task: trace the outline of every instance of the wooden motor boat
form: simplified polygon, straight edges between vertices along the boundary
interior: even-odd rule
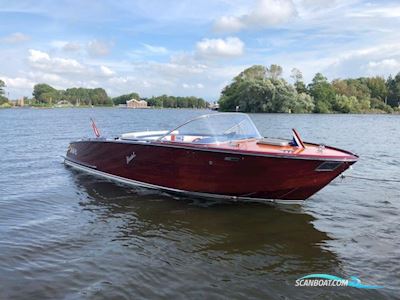
[[[195,118],[171,130],[126,133],[114,138],[100,137],[97,129],[93,123],[97,137],[70,142],[65,159],[65,164],[84,171],[134,186],[138,186],[197,197],[216,198],[236,200],[270,201],[290,203],[294,200],[305,200],[328,184],[358,160],[358,156],[350,152],[327,146],[303,142],[297,132],[293,130],[293,140],[288,140],[262,137],[249,117],[241,113],[215,113]]]

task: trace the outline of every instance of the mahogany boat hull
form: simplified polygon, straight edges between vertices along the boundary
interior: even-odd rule
[[[316,193],[358,160],[354,154],[354,159],[336,160],[331,160],[318,157],[312,158],[298,158],[283,156],[273,156],[250,153],[183,146],[174,146],[170,144],[156,143],[132,142],[97,139],[71,142],[64,161],[68,165],[98,175],[129,184],[162,190],[168,192],[187,194],[204,197],[214,197],[218,198],[272,201],[277,200],[287,201],[292,200],[304,200]],[[326,162],[338,162],[332,170],[324,170],[320,165]]]

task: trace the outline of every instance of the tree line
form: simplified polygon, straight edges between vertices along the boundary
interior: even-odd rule
[[[294,68],[291,73],[294,84],[289,83],[281,77],[283,68],[278,65],[272,65],[268,67],[259,65],[254,65],[233,78],[232,82],[223,89],[218,102],[221,111],[234,111],[238,109],[245,112],[312,113],[352,113],[375,112],[389,112],[400,111],[400,72],[394,77],[390,76],[386,79],[380,76],[370,77],[362,77],[355,79],[337,79],[329,81],[321,73],[317,73],[308,85],[304,84],[303,76],[300,70]],[[30,104],[47,106],[56,104],[64,99],[74,105],[112,105],[125,104],[128,99],[140,99],[140,95],[134,92],[110,98],[103,88],[88,89],[84,88],[71,88],[64,90],[59,90],[45,83],[35,84],[33,91],[34,98],[30,100]],[[208,104],[204,99],[195,97],[180,97],[161,95],[145,99],[149,106],[169,108],[206,108]],[[5,96],[5,82],[0,79],[0,105],[8,105],[8,100]]]
[[[400,111],[400,71],[394,78],[390,76],[386,79],[380,76],[370,77],[362,77],[355,79],[336,79],[330,82],[321,73],[317,73],[310,84],[306,85],[300,70],[294,69],[290,72],[295,84],[289,83],[281,77],[283,69],[278,65],[265,66],[255,65],[246,69],[237,76],[233,78],[232,82],[223,89],[218,103],[221,111],[233,111],[237,109],[244,112],[311,113],[352,113],[375,112],[389,112]]]
[[[41,83],[34,86],[33,92],[34,102],[41,104],[55,104],[60,101],[67,101],[74,105],[112,105],[112,101],[103,88],[97,88],[91,89],[79,87],[80,88],[69,88],[65,90],[58,90],[47,84]]]
[[[185,97],[163,95],[159,96],[153,96],[149,98],[141,98],[147,102],[149,106],[161,108],[207,108],[208,103],[204,99],[191,96]],[[124,104],[131,99],[137,99],[137,100],[141,99],[138,93],[134,92],[133,93],[127,94],[112,98],[115,105]]]
[[[73,105],[82,105],[105,106],[124,104],[129,100],[134,99],[140,100],[141,99],[139,94],[135,92],[118,96],[113,98],[109,97],[103,88],[97,88],[91,89],[79,87],[80,88],[69,88],[65,90],[59,90],[45,83],[35,84],[33,91],[33,99],[29,99],[30,105],[49,106],[54,105],[61,101],[67,101]],[[164,95],[160,96],[142,99],[147,101],[149,106],[168,108],[206,108],[208,103],[203,99],[192,96],[186,97],[179,97]],[[4,97],[4,82],[0,80],[0,105],[3,103],[8,101],[8,99]]]
[[[208,103],[204,100],[204,99],[192,96],[188,97],[177,97],[173,96],[161,95],[162,96],[152,97],[147,99],[148,105],[156,107],[171,108],[207,108]]]

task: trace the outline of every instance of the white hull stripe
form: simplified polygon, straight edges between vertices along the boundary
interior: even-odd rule
[[[137,186],[142,187],[169,192],[177,193],[189,196],[194,196],[202,198],[206,198],[221,199],[233,201],[245,201],[269,203],[290,204],[300,204],[304,202],[304,200],[290,200],[268,199],[260,198],[242,197],[207,193],[197,192],[193,192],[177,189],[159,186],[130,179],[125,178],[90,168],[80,164],[71,161],[67,158],[64,158],[64,163],[67,165],[79,170],[95,175],[126,184],[133,186]]]

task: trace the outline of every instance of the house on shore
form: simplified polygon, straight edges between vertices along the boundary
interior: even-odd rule
[[[55,107],[73,107],[72,103],[66,100],[60,100],[62,101],[58,101],[55,105]]]
[[[127,101],[126,102],[126,107],[129,108],[148,108],[148,106],[147,101],[143,100],[140,100],[132,99]]]
[[[219,104],[218,102],[214,102],[214,103],[208,105],[208,107],[212,110],[218,111],[219,109]]]
[[[12,106],[17,107],[23,107],[25,106],[25,102],[23,96],[22,98],[15,100],[11,100],[9,101]]]

